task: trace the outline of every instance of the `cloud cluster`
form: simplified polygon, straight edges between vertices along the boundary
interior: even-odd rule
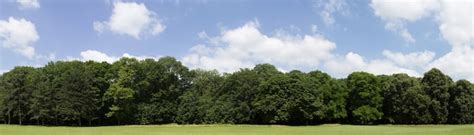
[[[301,67],[308,66],[314,67],[324,60],[331,57],[331,51],[335,49],[336,45],[332,42],[319,35],[306,35],[302,36],[285,34],[278,34],[274,36],[270,36],[260,33],[258,22],[249,22],[241,27],[225,31],[223,31],[221,35],[209,39],[211,44],[205,45],[201,44],[197,45],[190,49],[190,53],[182,58],[182,62],[193,68],[216,69],[225,72],[231,72],[239,69],[240,68],[250,67],[258,63],[270,63],[279,65],[283,68]],[[201,38],[208,35],[204,33],[200,33]]]
[[[413,39],[408,31],[404,26],[407,23],[414,22],[425,17],[432,17],[434,21],[439,24],[439,30],[442,36],[452,47],[451,51],[430,63],[420,62],[416,62],[412,64],[426,65],[425,68],[439,68],[445,72],[456,78],[467,78],[474,82],[474,54],[472,50],[474,39],[474,2],[469,0],[458,0],[454,1],[450,0],[416,0],[418,1],[406,0],[389,1],[383,0],[372,0],[370,5],[374,10],[374,14],[379,17],[387,23],[386,26],[390,29],[401,32],[402,37],[409,40]]]
[[[38,0],[17,0],[17,3],[21,6],[18,8],[23,9],[36,9],[40,8],[40,5]]]
[[[422,73],[434,67],[439,68],[456,78],[466,78],[474,81],[474,52],[470,47],[466,47],[457,51],[453,51],[438,59],[435,59],[435,53],[430,51],[404,53],[385,50],[381,53],[384,57],[376,59],[368,59],[354,52],[350,52],[344,55],[333,52],[336,48],[336,44],[320,35],[301,35],[281,34],[283,31],[278,31],[276,35],[268,35],[264,34],[260,31],[258,22],[253,21],[247,23],[240,27],[222,31],[220,35],[213,37],[209,37],[204,31],[198,34],[199,37],[206,40],[204,44],[199,44],[191,48],[188,54],[181,59],[184,64],[192,68],[215,69],[224,72],[231,72],[239,70],[239,68],[247,68],[259,63],[270,63],[276,65],[280,70],[287,71],[293,69],[299,69],[305,71],[319,69],[326,71],[336,77],[345,77],[350,73],[356,71],[365,71],[378,74],[406,73],[413,76],[422,76]]]
[[[95,21],[93,24],[93,29],[101,33],[107,30],[121,35],[127,35],[135,38],[136,39],[140,39],[140,36],[146,34],[154,35],[158,35],[164,31],[167,26],[163,25],[154,12],[148,10],[146,6],[142,3],[128,2],[115,2],[114,5],[113,12],[111,16],[108,21]]]
[[[39,36],[33,23],[22,18],[18,19],[17,18],[9,17],[8,20],[0,20],[0,41],[2,42],[3,46],[3,47],[11,49],[18,53],[19,53],[31,59],[34,58],[35,54],[35,49],[33,46],[34,43],[39,40]]]

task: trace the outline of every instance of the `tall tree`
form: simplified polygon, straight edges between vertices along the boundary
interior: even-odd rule
[[[242,69],[234,73],[225,78],[222,88],[217,93],[219,96],[218,102],[227,102],[224,104],[229,106],[220,106],[225,107],[230,109],[223,110],[226,117],[231,119],[227,119],[227,122],[232,123],[251,123],[253,119],[254,111],[251,101],[254,100],[257,87],[259,85],[259,81],[257,80],[258,76],[255,72],[249,69]]]
[[[135,99],[136,91],[132,88],[136,80],[136,67],[135,67],[138,62],[136,59],[130,58],[121,58],[118,62],[114,63],[114,66],[119,66],[119,69],[117,77],[107,90],[104,95],[104,100],[110,103],[109,112],[105,114],[108,117],[115,117],[117,121],[117,124],[121,124],[121,120],[125,118],[134,118],[129,114],[132,110],[134,104],[131,102]]]
[[[102,100],[102,98],[109,87],[109,82],[111,79],[111,73],[110,69],[111,65],[105,61],[100,63],[92,61],[86,61],[84,67],[85,65],[85,70],[84,75],[85,73],[87,78],[89,86],[85,93],[88,97],[84,111],[82,115],[84,118],[88,120],[89,125],[92,125],[93,120],[101,119],[105,118],[105,114],[109,108],[103,107],[106,106]]]
[[[158,72],[155,72],[157,76],[153,76],[149,80],[153,80],[155,87],[151,87],[150,91],[152,95],[151,94],[151,98],[147,104],[151,107],[152,119],[152,123],[168,123],[175,122],[176,115],[179,104],[179,100],[177,100],[184,92],[190,88],[190,74],[188,68],[183,65],[173,57],[163,57],[158,60],[157,64],[157,68]]]
[[[474,123],[474,88],[472,84],[468,81],[466,80],[459,80],[453,85],[449,91],[450,95],[449,106],[448,111],[449,109],[449,115],[448,119],[450,124],[451,123],[455,124],[457,123],[461,124]]]
[[[347,102],[347,106],[349,113],[349,118],[351,118],[353,123],[358,124],[372,124],[381,119],[383,115],[382,108],[382,104],[383,98],[381,95],[381,90],[379,87],[380,85],[377,77],[371,74],[364,72],[354,72],[348,76],[347,81],[347,86],[350,91],[349,96]]]
[[[283,108],[287,109],[289,116],[289,124],[309,124],[312,122],[316,122],[321,123],[321,122],[325,116],[326,107],[324,104],[324,98],[322,93],[320,89],[316,86],[314,86],[314,82],[311,79],[307,74],[297,70],[293,70],[288,73],[290,80],[289,86],[287,86],[288,90],[288,101],[284,104]]]
[[[286,101],[284,93],[285,93],[286,87],[289,82],[289,78],[285,75],[277,70],[273,65],[267,64],[260,64],[255,66],[253,70],[258,74],[259,85],[258,86],[255,98],[252,102],[252,106],[254,106],[255,110],[255,115],[254,122],[264,124],[269,124],[282,123],[287,121],[286,114],[282,109],[283,103]]]
[[[222,82],[222,78],[218,72],[214,70],[215,71],[206,71],[198,69],[191,71],[193,75],[193,79],[191,81],[192,85],[190,89],[184,92],[184,94],[179,97],[180,103],[178,106],[176,121],[179,123],[197,124],[204,123],[216,123],[213,118],[219,116],[214,116],[215,112],[211,112],[213,106],[216,106],[214,100],[213,102],[214,95],[221,86]]]
[[[383,88],[384,92],[384,102],[383,107],[384,117],[389,123],[400,124],[417,124],[428,123],[432,121],[431,116],[429,112],[430,101],[430,97],[422,90],[421,86],[420,81],[416,78],[411,77],[406,74],[396,74],[389,76],[390,80],[385,83]]]
[[[3,87],[6,91],[4,100],[3,105],[3,110],[8,117],[8,123],[11,123],[12,118],[16,116],[18,124],[22,125],[25,120],[25,118],[28,114],[29,107],[30,104],[29,99],[31,98],[31,94],[33,90],[32,75],[36,70],[31,67],[16,67],[9,72],[8,72],[3,75],[2,83]]]
[[[433,122],[436,123],[446,123],[448,119],[448,104],[450,95],[449,94],[449,87],[451,86],[452,82],[451,78],[441,72],[439,69],[434,68],[429,71],[425,73],[423,78],[422,79],[423,88],[426,93],[430,96],[431,100],[430,111],[431,116],[432,114]]]
[[[312,89],[316,89],[318,91],[317,96],[318,94],[322,98],[324,106],[324,122],[338,122],[343,119],[347,117],[347,112],[345,107],[346,105],[346,100],[348,93],[346,86],[341,80],[337,80],[332,78],[327,74],[320,71],[313,71],[308,73],[310,79],[310,83]]]

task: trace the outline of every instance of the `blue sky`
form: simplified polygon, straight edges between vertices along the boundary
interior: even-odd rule
[[[0,71],[7,71],[18,65],[40,66],[52,60],[91,60],[112,62],[120,57],[155,58],[163,56],[171,56],[175,57],[191,68],[217,69],[224,72],[231,72],[243,67],[250,67],[258,63],[272,63],[284,71],[295,69],[306,71],[319,69],[338,77],[344,77],[348,73],[361,70],[378,74],[388,74],[402,72],[415,76],[419,76],[428,69],[434,67],[439,68],[457,79],[461,78],[474,80],[474,55],[472,50],[473,38],[473,3],[468,1],[419,0],[415,2],[407,0],[250,0],[232,0],[228,1],[214,0],[92,0],[63,1],[54,0],[0,0],[0,40],[3,45],[0,48]],[[452,18],[467,18],[455,22]],[[33,52],[22,51],[33,47]],[[127,13],[134,14],[127,17]]]

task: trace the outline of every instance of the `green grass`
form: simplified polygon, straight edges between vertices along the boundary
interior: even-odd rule
[[[95,127],[54,127],[32,126],[4,125],[0,125],[0,135],[264,135],[268,134],[269,135],[474,135],[474,125],[390,125],[367,126],[345,125],[331,125],[309,126],[282,126],[250,125],[164,125],[142,126],[117,126]]]

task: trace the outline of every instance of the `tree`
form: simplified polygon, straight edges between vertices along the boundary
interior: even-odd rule
[[[90,81],[89,85],[89,89],[87,89],[86,94],[89,100],[88,99],[87,105],[84,112],[83,117],[88,120],[89,125],[92,125],[93,120],[101,120],[106,117],[105,115],[108,110],[109,109],[103,106],[109,106],[105,104],[102,99],[105,93],[108,89],[110,85],[109,82],[111,79],[111,73],[110,69],[111,65],[105,61],[100,63],[92,61],[88,61],[84,63],[85,69],[85,73],[87,77],[88,81]]]
[[[3,113],[4,107],[4,103],[2,102],[5,102],[5,97],[6,93],[5,84],[2,82],[4,82],[3,79],[4,78],[2,73],[1,75],[0,73],[0,120],[4,123],[6,124],[7,120],[6,122],[4,115],[5,117],[4,111]]]
[[[158,70],[154,72],[148,72],[146,81],[150,84],[144,89],[148,89],[147,92],[151,93],[151,97],[145,104],[151,107],[147,110],[152,112],[144,112],[147,113],[152,114],[151,119],[151,123],[168,123],[175,122],[176,115],[179,104],[179,100],[177,100],[185,91],[190,88],[190,74],[188,68],[182,65],[183,64],[172,57],[163,57],[158,60],[154,65],[149,67],[156,67],[148,71]]]
[[[11,122],[11,118],[15,116],[18,120],[18,124],[22,125],[28,113],[30,103],[29,100],[31,98],[31,94],[33,90],[32,75],[36,70],[31,67],[16,67],[9,72],[5,73],[2,77],[2,83],[3,87],[6,91],[4,96],[3,107],[3,111],[7,115],[8,123],[9,125]]]
[[[450,95],[449,106],[448,111],[449,109],[449,118],[448,116],[449,123],[458,124],[464,124],[473,123],[474,121],[474,88],[472,84],[468,81],[466,80],[459,80],[451,87],[449,91]]]
[[[379,87],[380,85],[377,77],[371,74],[363,72],[354,72],[348,76],[347,81],[347,86],[350,91],[349,96],[347,102],[347,106],[349,113],[349,117],[353,123],[358,124],[373,124],[377,121],[381,119],[383,115],[382,110],[382,104],[383,98],[381,95],[381,91]]]
[[[338,122],[343,119],[347,117],[347,112],[345,107],[346,105],[346,100],[348,93],[346,86],[341,80],[337,80],[332,78],[327,74],[320,71],[313,71],[308,73],[311,82],[311,88],[317,89],[318,93],[322,98],[324,106],[324,121],[329,122]]]
[[[224,79],[223,85],[217,94],[218,94],[219,102],[224,102],[223,104],[229,106],[219,106],[227,109],[222,111],[226,115],[222,117],[227,117],[226,122],[229,123],[251,123],[253,119],[254,113],[254,109],[251,102],[254,100],[257,87],[259,85],[259,81],[257,80],[258,76],[255,72],[249,69],[242,69],[239,71],[235,72]]]
[[[326,107],[324,104],[324,98],[320,88],[314,85],[315,84],[308,75],[302,72],[297,70],[293,70],[287,74],[290,78],[290,82],[287,87],[288,89],[288,93],[286,93],[288,96],[287,101],[282,107],[287,110],[289,115],[288,122],[290,124],[309,124],[312,122],[322,123],[321,122],[325,116]]]
[[[448,116],[448,104],[450,95],[449,94],[449,87],[451,86],[452,82],[451,78],[442,73],[441,71],[435,68],[434,68],[429,71],[425,73],[423,78],[422,79],[422,83],[424,91],[430,96],[431,100],[431,104],[429,108],[430,112],[431,115],[433,119],[433,123],[439,123],[437,124],[445,123],[447,122]]]
[[[213,102],[214,95],[221,86],[222,82],[222,78],[218,72],[214,70],[215,71],[207,71],[198,69],[191,71],[193,75],[193,79],[191,81],[192,85],[190,89],[184,92],[184,94],[179,97],[180,102],[177,113],[176,120],[179,123],[197,124],[206,123],[216,123],[219,121],[214,121],[214,118],[219,116],[215,116],[211,115],[216,113],[214,112],[210,112],[212,107],[216,106],[214,100]]]
[[[257,65],[254,69],[260,77],[261,81],[258,87],[256,95],[255,100],[253,100],[252,104],[255,108],[255,122],[262,124],[267,124],[286,123],[288,115],[286,111],[282,109],[284,103],[288,101],[286,92],[289,81],[290,78],[284,74],[277,71],[273,66],[263,65]]]
[[[429,114],[430,99],[428,95],[426,95],[421,86],[420,81],[416,78],[411,77],[406,74],[395,74],[389,77],[390,79],[385,83],[383,88],[384,92],[384,102],[383,106],[384,118],[388,123],[401,124],[419,124],[428,123],[432,121],[430,113]]]
[[[117,80],[114,81],[104,95],[104,100],[111,103],[111,106],[109,106],[109,112],[105,113],[107,117],[115,117],[117,121],[117,124],[121,124],[121,119],[126,118],[130,118],[131,115],[127,115],[131,112],[134,104],[132,102],[136,93],[136,91],[132,88],[135,82],[135,77],[136,71],[135,67],[138,61],[132,58],[122,58],[117,62],[113,64],[120,66],[118,73]]]

